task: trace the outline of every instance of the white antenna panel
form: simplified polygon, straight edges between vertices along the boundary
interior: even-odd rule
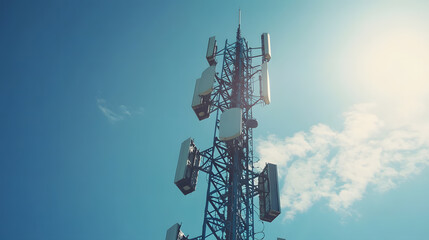
[[[270,84],[269,77],[267,61],[262,64],[261,70],[260,89],[260,93],[262,98],[265,103],[266,104],[270,104],[271,100],[270,99]]]
[[[210,66],[215,65],[217,63],[215,58],[216,56],[217,46],[215,38],[215,36],[213,36],[209,38],[208,46],[206,56],[208,62]]]
[[[190,138],[189,138],[182,142],[180,152],[177,166],[176,171],[175,178],[174,182],[176,183],[186,177],[186,173],[187,167],[189,161],[188,157],[189,155],[189,151],[191,144],[192,139]]]
[[[225,111],[221,114],[219,126],[219,139],[222,141],[226,141],[231,140],[240,136],[242,131],[242,109],[240,108],[232,108]]]
[[[196,80],[194,91],[192,102],[192,107],[193,107],[197,106],[201,104],[201,99],[199,95],[199,87],[201,80],[200,78]]]
[[[216,66],[211,66],[204,70],[201,76],[201,78],[197,79],[195,85],[193,98],[192,103],[192,107],[194,107],[201,104],[202,103],[201,98],[201,96],[205,96],[211,94],[211,91],[212,93],[214,87]]]
[[[270,39],[270,35],[267,33],[263,33],[261,36],[262,54],[264,58],[268,61],[270,61],[271,57]]]
[[[201,76],[201,79],[198,87],[199,89],[199,95],[205,95],[203,96],[210,94],[213,90],[215,79],[216,67],[217,66],[213,65],[204,70]]]
[[[281,211],[279,190],[278,181],[277,165],[268,163],[260,175],[258,179],[258,186],[260,193],[259,198],[260,208],[259,206],[260,214],[260,219],[264,221],[271,222],[279,215]]]
[[[173,240],[184,239],[184,237],[185,237],[183,233],[180,229],[181,225],[177,223],[175,224],[167,230],[166,237],[165,239],[168,240]]]

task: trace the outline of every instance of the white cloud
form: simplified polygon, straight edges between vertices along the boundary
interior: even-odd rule
[[[329,207],[338,212],[348,213],[353,203],[363,198],[366,191],[371,188],[380,191],[387,191],[411,176],[419,173],[423,168],[429,164],[429,126],[428,121],[422,121],[418,119],[405,125],[391,124],[389,119],[382,119],[376,113],[382,111],[375,104],[358,104],[344,114],[344,125],[341,131],[334,130],[323,124],[314,125],[308,132],[299,132],[290,137],[280,139],[274,135],[264,139],[259,139],[257,149],[261,158],[260,167],[266,162],[278,163],[280,179],[282,181],[281,198],[282,207],[286,210],[286,218],[291,219],[298,213],[307,211],[315,202],[323,199],[327,200]]]
[[[131,116],[131,112],[129,111],[128,107],[124,105],[120,105],[120,108],[123,114],[129,116]]]
[[[98,107],[104,115],[109,121],[113,123],[114,122],[120,121],[124,119],[124,117],[123,116],[118,114],[114,112],[106,106],[106,101],[103,99],[97,99],[97,105]]]
[[[97,98],[97,105],[100,110],[108,120],[112,123],[114,123],[125,119],[133,116],[134,115],[139,115],[143,114],[143,107],[139,107],[139,108],[135,110],[128,107],[124,105],[120,105],[115,112],[113,109],[107,107],[107,105],[106,100],[101,98]]]

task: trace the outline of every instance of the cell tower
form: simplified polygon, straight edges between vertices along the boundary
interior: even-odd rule
[[[176,223],[167,231],[166,240],[203,240],[207,239],[228,240],[253,240],[255,236],[254,221],[254,197],[259,196],[259,216],[262,221],[272,222],[280,213],[280,204],[277,171],[277,166],[273,164],[267,164],[262,172],[258,173],[254,171],[253,138],[253,128],[258,127],[258,122],[253,118],[252,109],[256,104],[270,104],[270,96],[268,64],[271,58],[270,39],[269,33],[262,33],[261,38],[261,46],[256,48],[250,48],[247,41],[241,36],[241,13],[235,42],[229,43],[226,39],[224,49],[218,50],[215,36],[209,38],[206,56],[209,66],[196,81],[192,103],[192,108],[200,121],[209,117],[212,113],[216,113],[216,118],[214,130],[213,146],[203,151],[199,151],[192,138],[186,139],[181,146],[174,182],[184,195],[189,194],[195,190],[199,170],[208,174],[208,185],[202,230],[201,236],[190,238],[181,232],[181,225]],[[223,56],[220,75],[216,72],[217,56]],[[259,94],[254,95],[254,84],[259,82]],[[254,64],[253,59],[262,57],[262,62]]]

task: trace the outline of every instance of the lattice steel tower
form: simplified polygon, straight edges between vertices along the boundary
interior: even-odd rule
[[[248,43],[242,36],[239,22],[235,42],[229,44],[226,39],[224,49],[218,50],[215,37],[209,39],[206,57],[210,66],[205,70],[196,82],[192,103],[192,107],[197,116],[201,120],[208,118],[212,112],[216,114],[213,142],[213,146],[203,151],[198,150],[192,138],[189,138],[182,143],[174,182],[185,195],[195,190],[199,170],[209,174],[205,209],[201,236],[190,238],[184,235],[180,229],[181,225],[175,224],[167,231],[166,240],[201,240],[205,239],[230,240],[253,240],[255,235],[254,224],[254,197],[259,195],[259,214],[261,220],[270,222],[280,214],[280,206],[276,164],[267,164],[261,173],[255,173],[254,168],[253,141],[253,128],[258,127],[258,122],[253,118],[252,107],[258,104],[270,104],[269,78],[267,64],[271,58],[270,41],[269,34],[265,33],[261,35],[261,47],[253,48],[249,47]],[[216,56],[223,56],[223,60],[220,75],[216,71]],[[254,94],[254,84],[259,82],[259,94]],[[262,58],[261,62],[254,64],[254,58]]]

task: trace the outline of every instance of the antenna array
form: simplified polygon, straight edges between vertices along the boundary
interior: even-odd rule
[[[269,33],[261,34],[261,47],[250,48],[247,41],[241,35],[241,11],[240,9],[236,41],[231,43],[226,40],[223,48],[218,51],[215,37],[209,38],[206,56],[209,66],[196,81],[192,104],[192,108],[200,121],[208,118],[211,114],[216,113],[213,142],[212,147],[202,151],[197,148],[193,139],[189,138],[182,143],[175,178],[175,183],[185,196],[195,190],[199,171],[207,173],[209,177],[202,231],[202,235],[194,238],[190,238],[184,235],[180,229],[181,225],[175,224],[167,231],[166,240],[203,240],[208,239],[245,240],[254,239],[255,234],[254,225],[254,197],[259,195],[259,215],[261,220],[271,222],[280,214],[280,206],[277,173],[277,167],[273,164],[267,164],[262,172],[258,173],[254,170],[253,137],[253,129],[258,126],[257,120],[253,118],[252,108],[258,104],[270,104],[270,97],[268,63],[271,59],[270,38]],[[220,74],[216,73],[216,56],[223,56]],[[259,94],[255,94],[254,83],[259,81]],[[253,60],[258,57],[262,58],[261,64],[254,64]],[[254,51],[261,54],[254,55]]]

